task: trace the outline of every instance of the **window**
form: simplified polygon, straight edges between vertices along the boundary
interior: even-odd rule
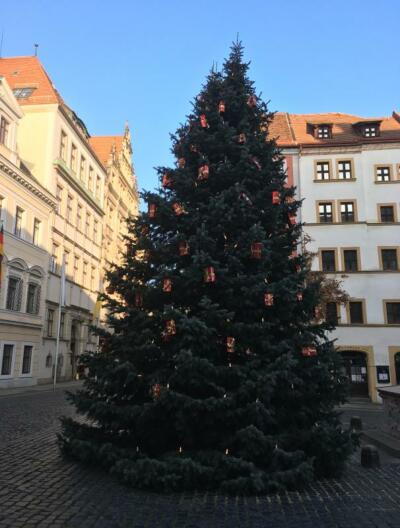
[[[358,271],[359,266],[358,265],[358,251],[355,249],[346,249],[348,250],[343,250],[343,256],[344,270],[348,272]]]
[[[15,223],[14,230],[14,235],[21,238],[22,234],[22,227],[24,210],[22,208],[18,207],[16,209]]]
[[[96,220],[94,220],[93,227],[93,239],[97,244],[98,236],[98,221]]]
[[[100,197],[101,189],[101,180],[99,176],[97,176],[96,179],[96,186],[95,195],[98,199]]]
[[[63,312],[61,313],[60,322],[60,338],[62,338],[64,337],[65,325],[65,313]]]
[[[328,162],[317,162],[316,165],[316,170],[317,180],[329,180],[330,178],[330,163]]]
[[[63,187],[59,185],[57,185],[56,196],[59,201],[62,201],[63,193]]]
[[[33,283],[28,283],[27,299],[26,312],[32,314],[38,314],[40,306],[40,296],[41,288],[39,284]]]
[[[53,336],[54,324],[54,313],[55,313],[54,309],[48,309],[47,314],[47,335],[48,337],[52,337]]]
[[[3,350],[1,366],[1,376],[10,376],[11,374],[14,349],[14,345],[12,344],[4,344],[3,346]]]
[[[79,260],[80,260],[78,256],[74,256],[74,278],[76,282],[78,282],[79,268]]]
[[[90,192],[93,192],[94,173],[94,171],[93,167],[89,166],[88,183],[88,188]]]
[[[32,354],[33,350],[33,346],[31,345],[24,345],[22,363],[22,367],[21,374],[26,375],[30,374],[31,372]]]
[[[321,256],[322,270],[326,272],[335,272],[336,270],[336,259],[335,250],[322,250],[321,252]]]
[[[320,139],[326,139],[331,137],[331,127],[328,125],[319,125],[317,128],[316,133],[316,137]]]
[[[36,217],[34,220],[33,231],[33,235],[32,240],[34,245],[39,245],[40,231],[41,222]]]
[[[3,217],[4,203],[4,197],[0,196],[0,221],[1,221]]]
[[[340,207],[341,221],[344,222],[355,222],[354,203],[352,202],[341,202]]]
[[[91,269],[91,290],[93,290],[93,292],[96,288],[95,278],[96,270],[94,266],[92,266]]]
[[[376,181],[380,182],[384,182],[392,180],[391,179],[391,167],[389,166],[377,166],[376,169]]]
[[[79,203],[77,206],[77,219],[76,226],[80,231],[82,228],[82,207]]]
[[[82,272],[83,278],[83,286],[87,287],[87,279],[88,267],[88,263],[85,261],[83,261],[83,268]]]
[[[65,270],[67,274],[69,270],[69,262],[70,252],[66,250],[64,252],[64,258]]]
[[[351,179],[352,177],[352,164],[350,160],[347,160],[343,161],[338,161],[338,178],[341,179]]]
[[[16,311],[20,311],[21,307],[22,291],[22,279],[17,277],[9,277],[8,284],[7,296],[6,301],[6,309]]]
[[[86,165],[86,159],[82,156],[81,155],[80,162],[80,179],[83,181],[85,179]]]
[[[387,324],[400,324],[400,302],[387,302],[385,303],[386,307],[386,312]]]
[[[338,308],[337,303],[333,302],[328,302],[326,305],[326,321],[330,324],[336,326],[338,323]]]
[[[91,217],[90,213],[87,212],[86,215],[85,231],[85,235],[88,236],[89,236],[90,231]]]
[[[393,248],[389,249],[381,249],[381,256],[382,268],[383,270],[392,271],[396,271],[398,270],[398,266],[397,249]]]
[[[35,89],[34,87],[26,87],[22,88],[17,88],[13,90],[13,93],[16,99],[20,99],[27,98],[31,96]]]
[[[349,314],[350,324],[364,324],[364,318],[363,305],[362,301],[353,301],[349,302]]]
[[[319,222],[324,223],[332,223],[333,221],[333,216],[332,203],[319,203],[318,207],[319,215]]]
[[[51,265],[50,269],[52,270],[50,271],[56,272],[57,268],[58,259],[59,249],[59,245],[53,242],[52,247]]]
[[[6,146],[8,146],[9,125],[9,122],[2,116],[1,115],[0,124],[0,144],[2,144]]]
[[[77,147],[73,144],[72,143],[71,152],[71,159],[70,163],[72,171],[75,172],[76,172],[77,166]]]
[[[67,136],[65,132],[63,131],[61,131],[60,146],[60,158],[65,161],[67,160]]]
[[[71,222],[72,217],[73,201],[73,197],[70,195],[68,195],[67,205],[66,216],[66,220],[69,222]]]
[[[394,206],[390,205],[384,205],[386,206],[381,206],[379,207],[380,215],[380,221],[386,223],[390,223],[395,221],[394,210]]]
[[[376,137],[380,134],[378,132],[379,130],[377,125],[367,125],[362,129],[362,133],[364,137]]]

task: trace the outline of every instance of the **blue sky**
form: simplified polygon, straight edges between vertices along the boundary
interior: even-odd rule
[[[4,31],[2,57],[33,54],[33,43],[39,43],[39,56],[61,95],[84,121],[92,135],[121,134],[128,119],[133,137],[133,157],[140,188],[152,188],[157,184],[153,166],[171,163],[169,132],[174,132],[190,110],[190,102],[199,90],[214,61],[220,66],[238,32],[245,46],[246,59],[252,61],[250,75],[272,109],[297,113],[337,111],[367,116],[387,115],[400,106],[399,18],[400,4],[399,0],[324,0],[284,0],[272,2],[268,0],[141,0],[56,0],[20,0],[16,3],[0,0],[0,31]]]

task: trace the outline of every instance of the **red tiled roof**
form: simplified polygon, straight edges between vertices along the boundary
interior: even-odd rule
[[[303,114],[287,114],[277,113],[270,127],[270,135],[277,138],[278,145],[282,147],[297,146],[326,146],[345,145],[369,143],[381,143],[387,141],[400,141],[400,119],[395,111],[391,117],[377,117],[366,118],[349,114],[339,113]],[[380,122],[380,134],[378,137],[366,138],[359,133],[354,125],[364,123]],[[311,124],[332,124],[332,137],[328,139],[315,138],[310,129]],[[285,123],[284,115],[288,123]]]
[[[89,142],[95,152],[104,165],[108,162],[112,149],[114,144],[118,155],[122,149],[123,140],[124,136],[93,136],[89,138]]]
[[[63,100],[55,88],[38,58],[33,56],[27,57],[0,58],[0,74],[5,77],[11,89],[22,88],[26,88],[30,87],[35,89],[30,97],[17,99],[20,105],[43,104],[47,104],[56,103],[63,104]]]

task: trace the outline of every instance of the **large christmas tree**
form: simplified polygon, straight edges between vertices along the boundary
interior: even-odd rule
[[[232,493],[258,493],[299,487],[314,477],[339,473],[352,446],[349,433],[342,430],[334,406],[344,400],[346,392],[338,355],[325,335],[328,325],[314,316],[321,297],[321,280],[311,279],[306,255],[300,251],[301,227],[295,220],[301,202],[295,200],[295,189],[287,184],[282,158],[273,139],[267,135],[272,116],[247,77],[248,64],[243,62],[241,44],[235,44],[221,72],[212,70],[185,123],[173,137],[173,151],[177,160],[176,168],[159,167],[160,191],[143,193],[149,211],[130,221],[124,264],[110,271],[107,301],[111,333],[103,332],[100,353],[87,355],[83,360],[88,372],[83,389],[71,397],[83,420],[64,419],[60,443],[65,453],[85,462],[101,465],[137,488],[160,490],[214,489]]]

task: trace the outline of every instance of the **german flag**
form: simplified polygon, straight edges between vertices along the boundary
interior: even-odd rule
[[[2,278],[3,266],[2,266],[4,254],[4,229],[2,221],[0,224],[0,288],[1,290],[2,282]]]

